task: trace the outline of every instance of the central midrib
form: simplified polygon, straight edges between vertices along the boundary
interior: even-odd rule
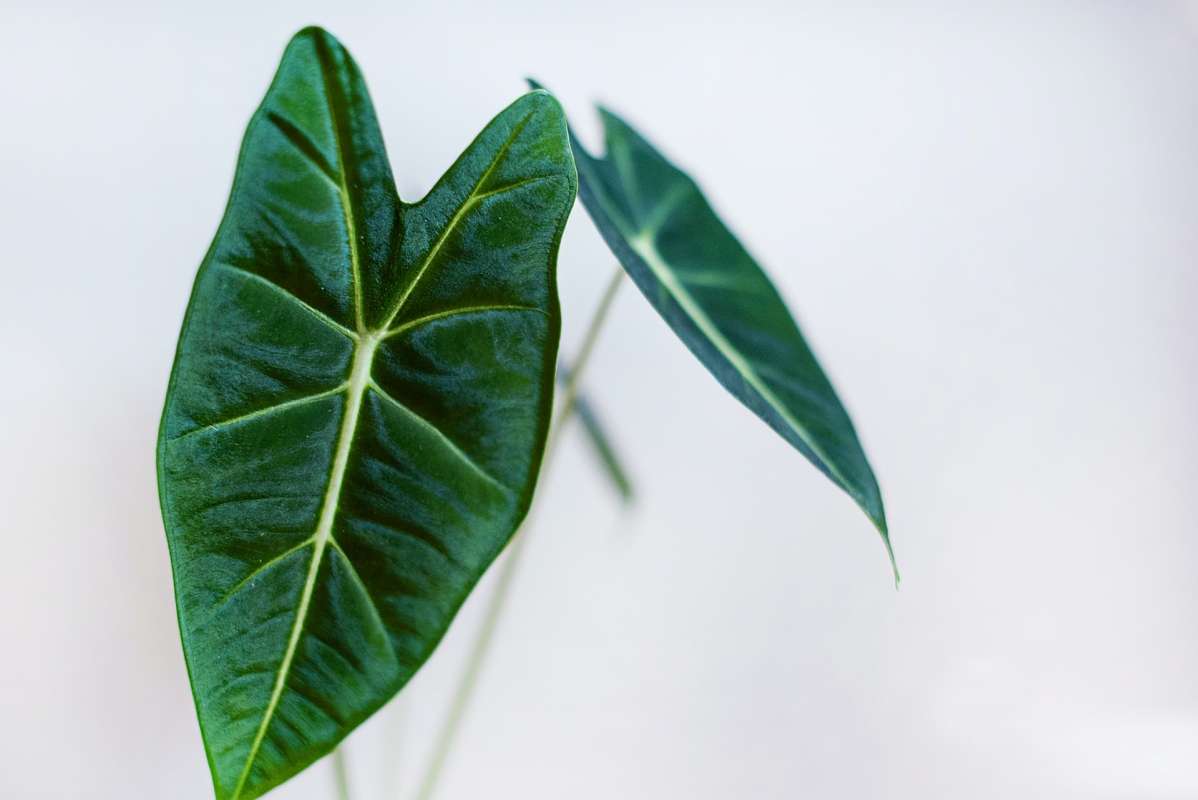
[[[371,370],[374,354],[381,337],[376,331],[361,336],[356,344],[349,378],[346,384],[345,406],[328,480],[315,532],[312,537],[313,551],[288,642],[277,673],[271,696],[232,796],[238,798],[248,778],[285,687],[317,581],[317,575],[324,551],[332,538],[332,531],[338,509],[341,490],[347,469],[350,453],[360,414],[364,394],[370,384]]]
[[[773,409],[798,435],[828,469],[834,481],[857,501],[862,502],[859,491],[845,476],[807,429],[762,379],[757,371],[729,341],[668,267],[656,248],[653,238],[654,231],[642,231],[629,239],[631,249],[643,260],[660,282],[667,287],[679,305],[701,331],[712,341],[723,356],[750,386],[763,397]]]
[[[362,286],[356,230],[343,153],[343,144],[334,124],[340,179],[338,189],[347,227],[356,331],[352,336],[356,341],[350,376],[347,382],[345,406],[332,464],[316,530],[312,537],[313,551],[293,625],[265,713],[260,723],[232,796],[236,800],[247,781],[284,690],[303,629],[324,552],[331,539],[342,486],[365,392],[370,384],[372,362],[379,341],[393,331],[388,330],[452,231],[479,199],[479,190],[491,175],[511,144],[528,122],[531,114],[517,123],[465,200],[450,219],[445,229],[420,264],[413,277],[378,330],[366,330],[361,291]],[[324,72],[326,92],[332,92]]]
[[[354,210],[347,177],[345,149],[334,99],[337,87],[329,78],[329,70],[322,68],[321,73],[330,114],[338,164],[339,191],[348,242],[355,324],[357,331],[353,360],[346,388],[345,404],[332,463],[316,529],[312,537],[313,551],[286,649],[281,661],[269,701],[233,793],[234,800],[239,797],[252,769],[285,687],[306,619],[324,552],[330,540],[364,394],[370,382],[372,363],[380,337],[378,333],[366,330],[362,297],[362,285]]]

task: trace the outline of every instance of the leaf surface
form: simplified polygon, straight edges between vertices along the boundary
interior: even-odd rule
[[[182,640],[217,798],[254,799],[320,757],[400,689],[432,652],[467,594],[510,538],[529,506],[549,422],[560,321],[554,271],[558,246],[577,182],[559,106],[543,91],[526,94],[493,119],[424,199],[410,205],[399,199],[366,85],[348,53],[332,35],[308,28],[291,40],[265,99],[248,126],[227,211],[197,276],[177,349],[157,444],[160,497],[172,562]]]
[[[878,485],[849,417],[784,302],[767,275],[718,217],[693,180],[614,113],[600,109],[605,135],[605,157],[592,156],[570,132],[579,178],[579,196],[608,245],[648,300],[690,350],[729,392],[771,427],[857,502],[879,531],[893,563],[883,503]]]

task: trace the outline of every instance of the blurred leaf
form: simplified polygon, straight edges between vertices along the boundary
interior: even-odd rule
[[[632,486],[627,474],[596,411],[585,395],[580,394],[575,398],[573,411],[581,424],[604,472],[610,480],[624,503],[631,503],[634,494]],[[565,385],[569,379],[570,369],[564,364],[559,364],[558,373],[558,382]]]
[[[893,563],[883,504],[878,486],[849,417],[770,279],[714,212],[692,179],[664,158],[652,145],[612,112],[599,109],[605,131],[605,158],[592,157],[571,132],[571,139],[579,175],[579,196],[610,248],[656,310],[720,383],[855,500],[878,529]]]
[[[548,427],[560,323],[555,277],[556,250],[577,184],[560,107],[544,92],[529,93],[498,114],[423,200],[406,205],[398,197],[370,99],[355,63],[334,37],[309,28],[292,39],[266,97],[248,126],[226,215],[198,272],[178,346],[158,442],[160,499],[171,553],[182,642],[218,798],[254,799],[322,756],[401,688],[427,659],[470,590],[507,542],[528,509]]]

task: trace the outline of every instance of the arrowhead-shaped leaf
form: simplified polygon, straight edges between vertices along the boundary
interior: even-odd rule
[[[783,301],[764,271],[720,220],[693,181],[615,114],[599,109],[605,130],[605,156],[593,158],[571,133],[579,180],[579,196],[603,237],[640,290],[691,351],[727,389],[855,500],[879,530],[889,553],[890,547],[881,493],[849,417]]]
[[[555,280],[557,246],[575,194],[576,180],[560,107],[543,91],[521,97],[493,120],[423,200],[410,205],[399,200],[365,84],[347,51],[329,34],[309,28],[292,39],[265,99],[248,126],[226,215],[198,274],[179,342],[158,442],[160,496],[173,567],[181,635],[218,798],[255,798],[319,758],[402,687],[429,656],[467,594],[513,533],[529,506],[549,420],[560,322]]]

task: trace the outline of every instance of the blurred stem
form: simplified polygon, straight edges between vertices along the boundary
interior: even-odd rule
[[[618,264],[616,269],[608,283],[590,322],[576,358],[570,371],[570,375],[565,387],[562,403],[553,423],[549,441],[546,448],[545,462],[542,466],[543,473],[561,435],[561,429],[575,408],[581,384],[581,379],[613,302],[617,291],[622,282],[624,271]]]
[[[509,545],[488,606],[448,713],[444,721],[418,793],[417,800],[429,800],[433,795],[463,718],[475,690],[480,673],[490,649],[496,628],[506,605],[528,536],[518,531]],[[618,265],[592,316],[570,374],[560,406],[552,424],[541,467],[540,480],[544,479],[564,426],[575,409],[582,377],[624,275],[624,269]]]
[[[351,797],[349,789],[348,771],[344,753],[344,746],[339,746],[333,751],[332,758],[332,763],[334,774],[334,780],[336,788],[338,800],[350,800]]]

